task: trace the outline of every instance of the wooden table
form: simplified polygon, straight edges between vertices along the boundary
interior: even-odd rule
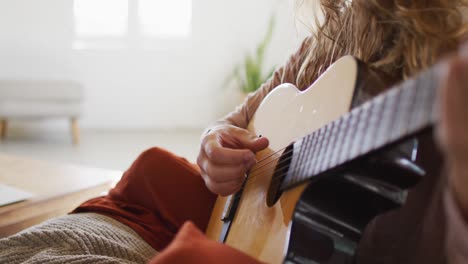
[[[34,197],[25,201],[0,207],[0,237],[4,237],[15,233],[23,229],[39,223],[51,218],[68,213],[78,205],[90,198],[95,197],[109,190],[114,183],[121,177],[122,173],[118,171],[92,168],[38,161],[20,157],[0,154],[0,183],[21,189],[28,192],[32,193]]]

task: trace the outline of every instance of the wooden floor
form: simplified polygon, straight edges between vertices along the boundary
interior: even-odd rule
[[[24,201],[6,205],[0,207],[0,237],[4,237],[15,233],[28,227],[57,216],[65,215],[81,203],[89,199],[108,191],[122,175],[122,171],[91,168],[81,166],[67,165],[51,162],[39,161],[32,159],[3,154],[0,154],[0,184],[27,192],[32,196]]]

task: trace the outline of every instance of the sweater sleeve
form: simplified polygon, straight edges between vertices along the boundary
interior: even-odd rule
[[[309,49],[310,38],[306,38],[302,43],[300,47],[288,60],[286,64],[275,71],[271,78],[267,81],[256,91],[248,95],[242,104],[238,106],[235,110],[220,120],[216,121],[212,126],[224,124],[228,124],[243,128],[247,127],[253,115],[263,99],[272,90],[277,86],[283,83],[290,83],[294,84],[302,63]]]

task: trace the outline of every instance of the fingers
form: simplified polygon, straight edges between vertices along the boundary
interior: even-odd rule
[[[244,179],[246,172],[255,164],[251,164],[243,165],[245,164],[235,165],[219,165],[206,158],[199,158],[198,163],[203,173],[209,176],[212,181],[221,183],[231,181],[238,181]]]
[[[249,146],[247,148],[254,152],[257,152],[262,150],[268,147],[269,143],[268,139],[264,137],[259,137],[261,138],[256,138],[255,140],[251,141]]]
[[[237,141],[237,143],[238,147],[248,149],[255,153],[264,149],[267,148],[269,143],[267,138],[263,137],[258,137],[255,135],[244,129],[242,133],[234,134],[233,135]]]
[[[265,149],[269,143],[266,138],[258,138],[247,130],[232,126],[220,126],[210,130],[209,134],[205,135],[202,140],[200,151],[197,162],[201,170],[201,173],[206,185],[211,191],[220,195],[226,195],[234,193],[240,189],[245,178],[245,174],[252,166],[256,164],[255,152]]]
[[[243,179],[238,181],[233,181],[218,183],[213,181],[209,178],[205,179],[205,183],[208,189],[214,193],[219,194],[217,195],[225,196],[230,195],[238,191],[239,191],[242,186],[243,182]]]
[[[205,143],[203,150],[206,155],[208,159],[217,164],[233,165],[236,164],[238,165],[251,163],[255,159],[255,155],[250,150],[246,149],[237,149],[227,148],[223,146],[219,141],[212,140]]]
[[[206,157],[206,155],[200,154],[200,155],[197,161],[200,167],[202,176],[204,180],[207,187],[213,192],[220,195],[225,196],[237,192],[241,188],[242,184],[245,179],[246,172],[255,164],[255,159],[253,163],[247,164],[244,163],[232,165],[220,165],[215,163],[211,160]]]
[[[247,130],[231,126],[223,130],[222,129],[214,130],[211,134],[206,136],[202,141],[202,149],[209,159],[218,164],[239,164],[243,163],[248,164],[252,163],[255,159],[254,153],[265,149],[269,143],[267,138],[258,138]]]

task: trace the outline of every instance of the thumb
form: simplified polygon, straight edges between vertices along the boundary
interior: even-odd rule
[[[245,148],[250,150],[255,153],[256,152],[260,151],[268,147],[269,143],[268,139],[265,137],[260,137],[252,136],[252,134],[250,134],[250,135],[238,138],[240,142],[242,148]]]

